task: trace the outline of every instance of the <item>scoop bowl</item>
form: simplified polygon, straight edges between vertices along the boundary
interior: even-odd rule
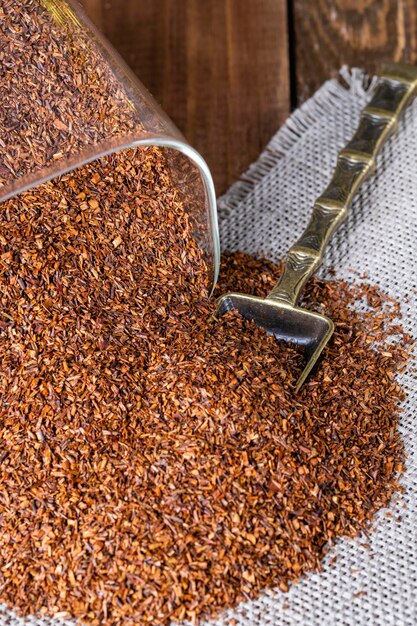
[[[309,311],[297,306],[293,306],[270,297],[264,298],[238,293],[227,293],[217,300],[214,317],[218,318],[230,311],[237,310],[242,317],[254,322],[256,326],[263,328],[266,332],[277,338],[302,346],[305,352],[307,363],[298,380],[295,389],[296,393],[300,390],[334,331],[334,325],[331,319],[321,314]]]

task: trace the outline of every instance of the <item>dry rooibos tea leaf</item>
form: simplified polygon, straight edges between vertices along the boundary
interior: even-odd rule
[[[396,476],[403,468],[403,448],[397,429],[402,392],[395,375],[406,364],[408,339],[398,324],[399,306],[370,285],[313,279],[306,295],[310,309],[323,310],[336,322],[335,334],[315,373],[298,396],[292,393],[304,356],[291,345],[281,344],[233,313],[212,323],[213,302],[205,298],[206,265],[192,237],[189,221],[158,149],[144,149],[111,156],[4,203],[0,215],[0,465],[2,489],[0,499],[0,599],[24,614],[67,614],[91,624],[167,624],[172,620],[211,615],[276,585],[284,590],[304,572],[318,568],[326,547],[338,537],[357,535],[397,488]],[[250,293],[265,294],[277,279],[277,266],[236,254],[224,259],[219,293],[231,288]],[[368,304],[366,312],[357,310],[360,299]]]

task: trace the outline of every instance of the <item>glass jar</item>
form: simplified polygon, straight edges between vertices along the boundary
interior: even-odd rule
[[[129,148],[145,146],[159,146],[163,151],[172,177],[190,216],[196,240],[204,252],[209,270],[209,293],[217,281],[220,256],[214,185],[207,165],[199,153],[189,144],[106,40],[94,27],[78,4],[72,0],[20,0],[18,11],[12,11],[15,0],[5,0],[0,9],[0,88],[2,95],[0,122],[0,202],[106,155]]]

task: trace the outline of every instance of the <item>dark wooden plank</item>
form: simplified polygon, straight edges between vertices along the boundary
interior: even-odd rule
[[[343,64],[365,68],[368,73],[378,73],[383,62],[394,61],[417,62],[417,5],[416,0],[327,0],[292,0],[292,15],[295,50],[295,70],[298,103],[305,100],[320,86],[323,81],[335,75]]]
[[[206,158],[214,176],[217,191],[221,193],[255,160],[268,140],[285,119],[289,111],[289,73],[286,0],[212,0],[205,2],[198,0],[123,0],[83,0],[87,11],[189,140]]]
[[[104,9],[105,3],[101,0],[80,0],[80,2],[84,7],[87,11],[88,15],[98,28],[103,29],[103,21]]]

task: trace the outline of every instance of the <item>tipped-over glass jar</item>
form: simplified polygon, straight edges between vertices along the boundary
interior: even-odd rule
[[[220,258],[214,186],[206,163],[196,150],[192,148],[109,44],[93,26],[77,3],[72,0],[5,0],[0,7],[0,86],[2,96],[0,116],[0,202],[106,155],[130,148],[158,145],[163,152],[171,177],[191,219],[195,239],[203,250],[209,270],[208,291],[212,290],[217,278]]]

